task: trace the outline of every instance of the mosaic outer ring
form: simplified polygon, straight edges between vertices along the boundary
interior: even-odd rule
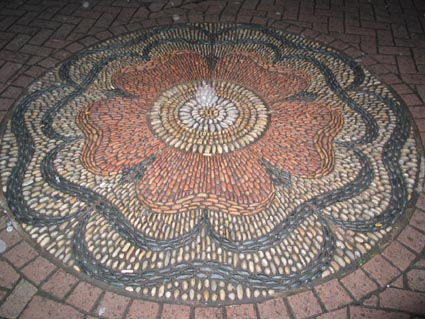
[[[317,235],[325,238],[323,246],[329,249],[325,253],[327,260],[321,260],[316,268],[322,278],[311,276],[311,269],[300,278],[291,274],[279,277],[278,281],[268,280],[267,283],[271,288],[266,290],[253,287],[250,289],[238,285],[230,287],[217,286],[223,288],[225,297],[222,301],[219,295],[217,300],[213,301],[210,292],[215,293],[211,286],[211,280],[205,287],[202,293],[194,292],[194,298],[190,299],[190,288],[199,285],[199,281],[191,287],[191,282],[181,283],[178,287],[184,290],[185,285],[188,285],[187,299],[179,298],[169,292],[172,288],[166,286],[153,287],[150,283],[142,286],[146,288],[137,290],[133,284],[136,283],[140,288],[140,279],[130,273],[109,271],[91,260],[94,256],[89,256],[95,252],[90,250],[90,242],[86,245],[80,238],[91,239],[97,235],[86,238],[77,235],[83,235],[91,232],[91,228],[94,225],[99,226],[104,230],[110,226],[115,226],[118,231],[114,233],[109,233],[110,238],[116,240],[119,236],[129,236],[118,218],[115,221],[119,223],[115,224],[112,222],[114,210],[107,203],[100,201],[100,206],[78,206],[78,201],[71,201],[69,203],[74,204],[77,203],[76,207],[71,210],[72,215],[62,216],[57,212],[52,216],[43,216],[39,211],[34,213],[27,209],[18,210],[11,190],[23,190],[20,194],[28,196],[27,188],[35,182],[40,182],[40,176],[50,176],[48,185],[56,187],[63,183],[67,189],[66,195],[75,196],[72,182],[67,182],[65,176],[58,175],[55,167],[59,163],[56,156],[64,150],[81,149],[81,146],[69,145],[77,142],[81,139],[71,134],[67,135],[67,130],[62,130],[63,135],[60,134],[56,130],[55,123],[50,122],[68,102],[77,104],[90,102],[90,96],[79,96],[70,90],[65,91],[77,83],[70,77],[66,79],[65,83],[57,84],[52,86],[46,85],[46,81],[49,85],[49,76],[56,82],[54,73],[69,72],[70,75],[74,71],[70,69],[70,65],[92,53],[90,50],[81,53],[76,60],[75,57],[60,67],[60,69],[49,73],[40,81],[30,87],[28,94],[16,106],[11,116],[11,122],[6,123],[2,144],[2,185],[10,210],[17,221],[35,244],[37,243],[43,251],[47,251],[50,257],[56,253],[56,261],[59,260],[60,264],[72,267],[80,274],[85,274],[123,292],[129,291],[143,298],[171,302],[184,302],[189,303],[218,305],[248,302],[255,300],[267,299],[280,292],[293,291],[304,285],[309,285],[335,276],[351,270],[359,262],[357,258],[361,255],[362,261],[375,251],[378,246],[383,245],[393,232],[394,225],[402,225],[405,218],[406,207],[412,203],[412,198],[416,197],[415,186],[418,183],[419,157],[416,148],[421,146],[415,140],[413,129],[410,127],[409,115],[400,101],[375,78],[354,61],[332,49],[322,48],[320,44],[295,36],[251,25],[226,25],[226,24],[219,24],[219,25],[196,25],[196,26],[187,26],[189,33],[201,30],[201,34],[206,34],[205,29],[210,28],[216,32],[226,33],[223,30],[227,28],[229,33],[244,30],[247,32],[258,32],[263,35],[281,36],[283,43],[300,41],[303,44],[308,43],[314,53],[328,54],[332,57],[343,58],[353,73],[366,73],[366,77],[371,84],[379,89],[379,93],[381,93],[380,102],[387,101],[398,112],[395,122],[388,121],[387,126],[390,129],[393,129],[404,122],[408,127],[404,127],[404,145],[393,145],[391,138],[395,138],[395,135],[382,137],[388,150],[395,148],[396,150],[398,146],[400,153],[398,168],[393,160],[391,168],[388,171],[402,169],[404,173],[407,174],[404,192],[397,193],[391,193],[389,202],[393,197],[403,201],[403,209],[394,211],[392,216],[386,209],[385,213],[377,216],[382,217],[382,223],[366,223],[368,232],[363,230],[356,233],[364,225],[364,221],[356,221],[344,220],[344,218],[338,219],[331,215],[316,216],[317,218],[309,221],[308,218],[296,217],[300,215],[298,214],[295,217],[293,213],[285,216],[286,220],[290,225],[296,225],[296,227],[290,226],[290,230],[286,234],[293,232],[295,234],[294,237],[301,236],[307,232],[304,227],[307,224],[316,225],[318,231],[321,227],[325,230]],[[36,105],[43,106],[43,101],[53,98],[47,94],[62,89],[69,95],[63,105],[57,105],[50,112],[46,112],[41,120],[30,127],[32,133],[37,131],[48,137],[59,141],[61,136],[67,143],[55,143],[60,145],[47,145],[48,155],[43,157],[42,161],[45,165],[41,168],[41,172],[34,176],[33,183],[29,183],[20,171],[19,165],[14,165],[20,161],[25,163],[29,159],[24,155],[23,158],[16,160],[18,146],[16,144],[22,143],[20,147],[27,146],[32,141],[40,141],[29,137],[25,133],[28,133],[25,128],[23,131],[17,130],[19,122],[17,119],[21,117],[26,113],[22,106],[30,100]],[[68,240],[75,251],[82,251],[84,254],[67,254],[59,247],[59,250],[51,249],[52,241],[47,239],[60,230],[72,225],[74,228],[73,231],[68,232]],[[364,173],[357,176],[369,179],[369,183],[380,188],[378,190],[385,193],[389,191],[386,185],[377,185],[369,172],[374,169],[375,162],[369,166],[367,157],[370,156],[364,149],[350,149],[353,152],[355,158],[362,163],[361,170]],[[227,271],[232,279],[244,277],[245,281],[246,269],[237,270],[236,273],[231,270],[232,267],[218,267],[216,263],[208,263],[209,268],[205,268],[205,265],[194,263],[190,266],[204,272],[204,274],[211,274],[211,268],[219,269],[219,275]],[[206,234],[211,234],[214,225],[206,223],[207,217],[214,214],[206,211],[200,212],[200,218],[191,223],[199,222],[196,226],[206,225],[207,227],[193,228],[190,236],[199,231],[201,238]],[[348,190],[357,195],[365,190],[358,189],[361,183],[356,183],[363,178],[356,178],[353,187],[341,187],[332,197],[337,197],[342,201],[349,195]],[[373,128],[360,124],[353,120],[365,134],[354,138],[353,144],[362,144],[361,142],[373,140],[374,137],[377,138]],[[257,254],[253,254],[250,260],[261,265],[271,262],[277,249]],[[84,196],[94,203],[99,203],[99,200],[108,192],[108,185],[99,184],[98,194],[86,191]],[[296,209],[298,213],[306,213],[305,216],[310,217],[315,214],[308,211],[318,207],[326,213],[328,207],[315,206],[319,202],[308,200],[307,205],[302,205]],[[343,91],[355,90],[356,87],[361,87],[362,81],[357,78],[341,90]],[[348,260],[340,256],[340,250],[354,247],[353,259],[350,261],[350,254]],[[245,255],[246,260],[249,261],[250,247],[257,246],[251,241],[246,241],[240,246],[249,253]],[[154,34],[157,32],[162,35],[175,27],[167,28],[167,27],[148,30],[147,33]],[[321,98],[313,95],[309,95],[308,92],[299,95],[306,101]],[[106,96],[122,95],[122,92],[113,91],[113,86],[108,87]],[[268,276],[270,277],[265,270],[261,276],[256,275],[254,279],[258,283]],[[138,34],[140,39],[146,40],[146,33],[129,35],[131,43]],[[327,65],[313,64],[326,76]],[[226,240],[222,240],[220,244],[232,252],[232,245]],[[102,212],[108,218],[107,222],[100,220],[99,216],[94,217],[95,213]],[[179,273],[185,273],[188,278],[194,278],[194,273],[187,268]],[[242,260],[244,254],[239,252],[232,256],[240,256],[233,259],[233,263]],[[348,224],[352,223],[348,231],[342,233],[334,230],[340,228],[346,228]],[[114,44],[114,39],[97,47],[105,48]],[[58,199],[61,195],[57,191],[50,194],[53,198]],[[159,245],[159,249],[152,249],[150,256],[164,248]],[[268,47],[267,50],[278,55],[276,48]],[[129,251],[131,247],[123,246],[120,253]],[[297,254],[300,252],[302,257],[302,248],[294,247]],[[15,130],[15,136],[8,135],[8,130]],[[364,120],[367,116],[359,110],[360,116]],[[93,209],[93,220],[90,220],[90,210]],[[31,116],[36,116],[38,110],[33,110]],[[83,74],[90,75],[90,71],[82,70]],[[101,83],[96,89],[105,90]],[[157,276],[164,276],[164,272],[157,272]],[[271,237],[276,235],[276,232],[271,232],[268,234]],[[276,237],[272,243],[278,242],[281,239]],[[149,272],[145,272],[147,276],[156,276]],[[384,158],[394,156],[394,154],[384,155]],[[272,170],[275,168],[272,166],[266,166],[267,169]],[[182,30],[185,26],[178,26],[176,29]],[[145,211],[140,212],[149,216],[149,212]],[[301,221],[308,223],[303,223],[300,228],[298,223]],[[96,181],[101,183],[104,182],[104,178]],[[348,209],[342,205],[339,210]],[[179,241],[171,240],[171,245]],[[264,241],[259,241],[259,245],[264,245]],[[65,80],[59,77],[58,83]],[[185,241],[189,236],[179,239]],[[27,162],[27,168],[33,166]],[[44,203],[46,200],[37,203],[38,205]],[[99,83],[82,83],[98,85]],[[313,245],[317,245],[317,241],[313,241]],[[10,156],[9,151],[12,151],[13,156]],[[246,268],[249,269],[250,266],[248,262]],[[106,59],[102,61],[104,67]],[[309,57],[306,60],[315,60]],[[386,117],[391,119],[391,114]],[[122,43],[122,39],[116,41]],[[61,241],[59,245],[65,245]],[[77,223],[72,224],[70,221],[73,221]],[[205,288],[211,287],[210,291]],[[40,187],[35,189],[36,193]],[[33,185],[34,188],[40,185]],[[60,240],[67,240],[60,237]],[[161,252],[155,257],[158,258]],[[144,238],[148,244],[150,242]],[[34,102],[37,98],[41,99]],[[40,145],[46,146],[46,143]],[[284,188],[285,185],[279,185]],[[164,249],[166,255],[167,249]],[[193,43],[189,41],[191,46]]]

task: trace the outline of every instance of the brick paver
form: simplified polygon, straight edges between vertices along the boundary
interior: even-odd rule
[[[83,319],[84,315],[73,308],[67,305],[55,302],[49,299],[43,298],[36,295],[31,301],[23,313],[20,318],[25,319],[43,318],[54,319],[61,319],[65,318],[70,319]]]
[[[324,314],[317,317],[317,319],[346,319],[348,318],[347,311],[347,307],[329,312]]]
[[[80,282],[75,288],[67,299],[66,302],[80,309],[88,312],[91,310],[102,293],[102,290],[90,284],[84,282]]]
[[[359,300],[378,288],[377,284],[376,284],[369,278],[367,276],[361,269],[359,269],[343,278],[341,282],[348,290],[352,294],[355,299]]]
[[[349,308],[350,315],[350,319],[380,319],[378,318],[387,319],[406,319],[410,317],[408,314],[404,314],[399,312],[387,311],[375,309],[372,309],[358,306],[354,306]]]
[[[311,291],[305,291],[307,292],[300,293],[296,295],[288,297],[288,301],[291,308],[297,318],[302,318],[317,315],[323,313],[319,303],[317,299]]]
[[[111,292],[106,292],[97,308],[96,313],[103,317],[112,319],[117,318],[121,318],[125,311],[130,301],[130,298],[124,297]]]
[[[36,284],[40,284],[48,275],[54,271],[56,267],[50,262],[44,258],[42,257],[37,257],[36,259],[22,269],[22,273],[30,280],[34,283]]]
[[[425,231],[425,212],[421,211],[422,210],[417,209],[412,216],[409,223],[410,223],[410,225],[422,231]],[[416,109],[418,113],[420,112],[421,114],[417,114],[417,117],[421,117],[421,122],[423,117],[424,119],[425,117],[425,112],[422,104],[422,106],[417,107],[420,108],[418,111],[416,107]]]
[[[362,304],[366,306],[373,307],[377,307],[379,303],[379,299],[378,296],[374,295],[371,296],[363,301]]]
[[[10,232],[5,229],[4,230],[0,232],[0,239],[4,241],[6,243],[7,249],[8,250],[10,250],[14,245],[18,243],[21,239],[17,231],[14,230]]]
[[[14,285],[18,280],[20,276],[19,275],[6,261],[0,261],[0,270],[1,268],[0,275],[0,287],[5,288],[11,289],[15,286]]]
[[[42,290],[54,296],[58,299],[63,299],[68,292],[75,286],[78,281],[78,279],[74,276],[61,270],[59,270],[55,273],[41,286]]]
[[[263,24],[312,37],[326,43],[360,61],[395,90],[408,106],[418,126],[422,139],[425,139],[425,25],[424,17],[425,5],[424,1],[365,1],[355,2],[298,0],[187,1],[89,1],[91,7],[85,10],[78,1],[0,1],[0,118],[4,117],[16,100],[36,78],[79,50],[122,33],[162,24],[211,21],[233,21]],[[96,318],[101,308],[106,308],[103,316],[120,317],[123,313],[128,318],[160,318],[277,318],[315,316],[319,318],[406,318],[423,317],[425,313],[424,258],[413,264],[425,247],[425,193],[421,192],[409,224],[394,241],[378,255],[357,270],[342,277],[290,296],[253,304],[212,308],[190,307],[137,300],[113,294],[84,281],[56,267],[25,242],[16,230],[7,233],[5,227],[8,219],[3,214],[0,218],[0,239],[6,243],[7,249],[0,257],[0,316],[7,318]]]
[[[406,269],[416,257],[417,256],[399,242],[398,241],[394,241],[384,250],[383,255],[402,271]]]
[[[221,319],[225,318],[223,317],[224,313],[222,308],[211,308],[209,307],[205,308],[201,308],[199,307],[195,309],[195,319]]]
[[[257,305],[259,313],[261,319],[271,319],[275,318],[282,317],[284,318],[289,316],[287,308],[283,300],[279,298],[271,300],[260,303]]]
[[[415,313],[423,315],[425,314],[425,293],[404,290],[393,288],[388,288],[380,294],[380,302],[382,307],[392,309]]]
[[[255,319],[257,318],[255,310],[253,305],[247,304],[243,305],[238,305],[230,306],[226,307],[226,311],[227,317],[229,319],[234,319],[238,318],[243,319]]]
[[[6,291],[0,290],[0,302],[2,302],[6,299],[7,293]]]
[[[337,280],[333,280],[320,285],[319,285],[314,288],[319,296],[319,298],[322,302],[327,310],[333,310],[339,308],[352,302],[352,298],[348,294],[342,286]]]
[[[412,269],[414,270],[410,270],[407,274],[407,279],[409,288],[411,289],[420,291],[425,292],[425,270],[417,269]]]
[[[143,313],[144,318],[147,319],[156,319],[158,314],[159,309],[159,305],[156,303],[147,301],[139,300],[133,300],[133,301],[130,308],[126,318],[129,319],[136,319],[140,318],[140,314]]]
[[[174,319],[176,318],[189,319],[191,314],[191,310],[190,307],[181,305],[164,304],[162,311],[161,318],[164,319]]]
[[[407,227],[403,229],[398,238],[401,242],[418,253],[422,251],[425,246],[425,236],[420,232],[414,229],[413,227],[407,226]]]
[[[377,255],[366,264],[363,269],[371,275],[379,284],[382,287],[386,285],[400,274],[400,272],[380,255]]]
[[[13,290],[11,294],[7,298],[4,303],[0,307],[0,317],[11,318],[16,318],[26,306],[31,299],[33,295],[37,292],[37,288],[27,281],[22,279]]]
[[[38,254],[37,253],[31,246],[31,245],[26,242],[22,241],[11,249],[7,251],[4,255],[7,259],[17,267],[21,267],[31,260],[35,258]]]

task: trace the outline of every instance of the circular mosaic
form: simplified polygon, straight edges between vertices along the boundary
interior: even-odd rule
[[[215,305],[249,302],[264,299],[346,273],[361,264],[393,235],[394,228],[405,219],[406,210],[415,198],[419,172],[418,143],[405,108],[389,89],[354,60],[339,52],[303,37],[252,25],[218,24],[199,24],[160,27],[119,37],[77,54],[35,82],[18,102],[5,125],[0,154],[1,179],[5,202],[16,221],[34,242],[55,261],[123,292],[158,301]]]

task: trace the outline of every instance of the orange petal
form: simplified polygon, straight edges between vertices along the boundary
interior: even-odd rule
[[[114,78],[114,82],[116,87],[131,93],[138,95],[149,104],[150,104],[155,97],[164,90],[189,81],[204,80],[208,78],[208,66],[201,54],[194,52],[182,51],[173,52],[160,58],[155,58],[144,64],[128,67],[122,70]]]
[[[160,141],[153,137],[148,124],[144,101],[121,98],[110,99],[96,102],[83,109],[79,114],[77,121],[78,126],[82,129],[86,137],[81,156],[81,161],[86,168],[95,174],[104,175],[121,172],[123,168],[129,168],[141,162],[149,156],[157,153],[164,145]]]
[[[263,58],[253,53],[243,52],[232,53],[221,58],[217,64],[213,77],[217,79],[231,82],[235,82],[248,88],[255,92],[268,103],[277,101],[300,92],[309,86],[309,77],[305,74],[295,69],[287,67],[283,67],[270,63]]]
[[[331,109],[332,108],[313,102],[282,102],[272,107],[272,114],[270,126],[259,143],[252,146],[252,150],[271,164],[280,168],[288,172],[292,175],[309,178],[327,174],[333,169],[334,163],[334,154],[332,144],[333,140],[342,127],[343,121],[340,111]]]
[[[252,214],[262,210],[268,206],[274,197],[274,190],[269,177],[261,166],[256,158],[252,158],[247,150],[243,150],[223,155],[208,156],[192,153],[182,153],[174,149],[166,149],[153,164],[149,166],[142,179],[138,184],[137,189],[140,200],[154,211],[164,213],[175,213],[191,209],[206,208],[225,212],[236,215],[243,215]]]

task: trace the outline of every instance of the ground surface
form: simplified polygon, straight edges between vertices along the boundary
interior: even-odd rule
[[[8,318],[85,317],[132,318],[144,313],[146,318],[219,318],[334,317],[413,318],[425,314],[425,268],[422,254],[425,242],[424,197],[421,193],[408,221],[394,214],[378,220],[367,218],[357,212],[378,211],[394,198],[402,214],[415,192],[417,145],[403,105],[407,104],[420,133],[424,137],[425,61],[420,53],[424,48],[424,9],[419,2],[385,2],[333,3],[253,1],[237,2],[103,2],[86,9],[80,3],[28,2],[1,3],[1,105],[3,116],[34,80],[50,70],[39,84],[34,84],[26,95],[41,87],[44,93],[38,103],[28,104],[30,112],[14,118],[15,132],[24,132],[20,123],[31,123],[35,146],[35,167],[47,167],[42,173],[30,168],[34,178],[50,176],[49,185],[58,190],[39,195],[36,210],[59,211],[68,204],[87,217],[76,216],[78,223],[68,223],[53,215],[43,220],[17,218],[33,242],[54,254],[65,264],[98,279],[95,284],[60,269],[28,244],[16,230],[7,229],[9,218],[2,214],[0,239],[7,245],[1,256],[0,293],[0,315]],[[68,109],[56,123],[36,117],[71,94],[72,82],[82,80],[88,73],[86,66],[108,56],[104,49],[125,40],[115,40],[85,61],[84,49],[128,32],[176,23],[218,22],[253,23],[319,41],[324,51],[307,50],[318,65],[322,62],[336,74],[336,81],[346,94],[332,96],[334,81],[299,62],[270,62],[272,54],[255,42],[255,49],[242,56],[230,53],[251,50],[233,49],[226,38],[205,39],[212,43],[226,42],[222,50],[210,55],[202,45],[175,49],[172,43],[177,35],[156,29],[170,48],[156,51],[152,57],[161,57],[148,72],[143,69],[144,62],[124,58],[110,66],[86,95],[81,94],[78,105],[89,105],[81,110]],[[250,272],[278,276],[303,273],[302,292],[296,292],[298,279],[288,283],[283,295],[267,279],[260,283],[238,278],[233,286],[223,286],[199,276],[196,282],[173,276],[173,287],[160,284],[166,274],[150,282],[147,291],[128,285],[118,294],[103,288],[101,281],[114,286],[126,279],[123,270],[131,272],[146,260],[159,269],[173,260],[173,252],[167,258],[167,247],[174,247],[176,237],[183,248],[185,233],[194,234],[199,230],[200,246],[208,249],[213,257],[202,255],[202,249],[182,249],[181,258],[188,262],[190,270],[206,271],[196,263],[205,258],[207,265],[217,270],[224,252],[211,243],[201,243],[206,231],[218,238],[218,246],[229,250],[223,263],[235,264],[236,275]],[[170,149],[180,151],[187,146],[194,150],[182,163],[201,164],[213,171],[215,166],[204,159],[224,153],[227,165],[233,161],[243,162],[245,148],[260,155],[258,163],[245,162],[254,181],[245,184],[263,191],[245,195],[242,183],[230,182],[224,185],[242,185],[235,198],[226,198],[226,192],[199,185],[195,194],[171,197],[181,185],[173,186],[173,166],[166,160]],[[152,239],[159,224],[167,235],[153,240],[149,257],[136,253],[132,256],[126,243],[118,240],[102,251],[105,241],[92,236],[81,221],[98,226],[106,237],[116,238],[103,219],[110,215],[98,197],[85,207],[67,201],[63,194],[81,198],[88,194],[108,194],[108,187],[115,187],[113,193],[134,188],[134,198],[151,209],[137,219],[129,212],[127,217],[136,230],[139,218],[149,218],[154,232],[141,228],[136,233]],[[118,158],[126,144],[140,145],[129,136],[127,144],[120,141],[122,126],[104,101],[125,107],[119,114],[138,106],[143,85],[163,94],[157,103],[162,106],[179,91],[185,103],[171,118],[167,108],[152,108],[150,116],[154,138],[148,141],[160,151],[154,154],[138,147],[136,153],[150,155],[141,163],[127,154],[123,159]],[[274,240],[262,256],[250,250],[258,238],[267,238],[267,225],[260,226],[279,206],[312,213],[302,225],[298,217],[289,221],[301,224],[292,230],[282,249],[293,246],[283,262],[272,257],[285,255]],[[81,196],[62,189],[63,175],[80,170],[66,165],[67,156],[60,157],[60,149],[80,140],[69,132],[84,133],[85,142],[67,149],[69,161],[80,155],[83,169],[96,176],[119,176],[91,181],[89,174]],[[331,178],[333,171],[339,171],[329,189],[321,184],[313,188],[318,199],[336,191],[349,214],[333,209],[330,201],[312,201],[305,207],[299,206],[296,195],[304,199],[302,179]],[[299,151],[288,144],[284,162],[272,144],[276,118],[286,122],[286,140],[308,141],[309,134],[326,136],[313,145],[302,144]],[[365,126],[343,106],[366,101],[371,107],[371,117],[378,126],[376,144],[370,143],[374,125]],[[38,194],[28,181],[19,182],[19,174],[13,172],[16,183],[9,184],[8,201],[19,201],[19,185],[29,188],[26,197]],[[221,98],[214,108],[204,107],[209,102],[198,98],[197,92],[208,89],[202,80],[211,80],[210,84]],[[183,216],[188,209],[196,212],[185,217],[188,225],[201,224],[199,228],[167,231],[163,223],[183,224],[172,216]],[[171,171],[164,181],[168,192],[161,194],[145,180],[157,181],[154,169],[149,170],[150,164],[162,172]],[[101,253],[97,261],[115,269],[116,274],[95,271],[84,258],[96,254],[96,245]],[[250,27],[236,27],[240,35],[228,37],[273,42]],[[241,59],[257,70],[255,80],[244,74],[225,73],[233,65],[242,70]],[[50,162],[36,154],[44,139],[68,141],[44,149],[51,151]],[[223,142],[211,150],[208,132],[224,132],[230,124],[233,133],[216,138]],[[180,132],[183,126],[200,127],[196,146]],[[242,90],[248,98],[243,105],[255,105],[249,113],[239,108],[233,92]],[[144,78],[163,76],[162,87],[155,87],[155,83],[134,84],[139,75],[141,71]],[[13,140],[1,158],[22,160],[25,156],[15,154]],[[125,123],[133,123],[144,133],[142,120],[130,111]],[[351,202],[341,191],[349,189],[352,199],[361,186],[370,191]],[[72,55],[76,57],[64,73],[53,68]],[[331,279],[305,290],[317,274],[326,278],[332,272]],[[179,82],[187,70],[197,68],[197,74],[187,75],[193,89]],[[70,86],[50,95],[46,92],[61,81]],[[278,101],[273,100],[273,85],[293,88],[283,93],[279,88]],[[55,196],[58,207],[43,206],[45,196]],[[309,127],[296,112],[316,119],[314,127]],[[66,234],[76,234],[68,249],[59,229]],[[400,169],[406,182],[399,186],[394,165]],[[343,180],[348,172],[358,172],[361,179]],[[71,254],[72,247],[89,249],[87,254]],[[377,254],[365,263],[359,257],[370,251]],[[114,255],[115,245],[127,253],[125,258]],[[300,54],[284,46],[279,48],[283,54]],[[315,259],[322,268],[302,267]],[[113,83],[102,81],[108,73],[116,75]],[[226,181],[226,168],[213,175]],[[315,113],[320,102],[333,107]],[[313,236],[312,251],[301,248]],[[253,231],[243,226],[254,221],[260,223]],[[131,231],[119,227],[118,235],[132,235]],[[183,38],[199,39],[203,36],[192,32]],[[305,44],[303,38],[290,37],[292,43]],[[402,220],[399,229],[389,227],[394,220]],[[3,177],[12,165],[2,162]],[[400,234],[388,243],[384,234]],[[362,147],[341,149],[354,141]],[[385,87],[391,87],[400,97],[388,94]],[[110,261],[101,259],[107,249],[111,255]],[[213,225],[231,225],[227,232]],[[179,71],[174,65],[193,65]],[[203,307],[190,306],[191,301],[203,303]],[[242,123],[247,135],[238,135]],[[118,207],[120,198],[108,198]],[[65,139],[56,138],[57,132],[66,134]],[[369,236],[355,237],[356,230]],[[174,143],[166,134],[182,140]],[[277,214],[274,221],[288,219]],[[336,55],[328,52],[327,47],[336,49]],[[315,92],[327,97],[316,100]],[[236,167],[228,176],[238,176]],[[288,189],[300,191],[287,196]],[[235,121],[243,112],[245,120]],[[373,186],[366,182],[376,176]],[[294,197],[293,205],[284,201]],[[252,123],[249,116],[261,119]],[[368,77],[369,70],[378,81]],[[171,125],[175,130],[162,131]],[[118,149],[113,158],[106,157]],[[291,109],[291,114],[278,112]],[[315,159],[315,151],[323,154]],[[353,273],[352,265],[360,265]]]

